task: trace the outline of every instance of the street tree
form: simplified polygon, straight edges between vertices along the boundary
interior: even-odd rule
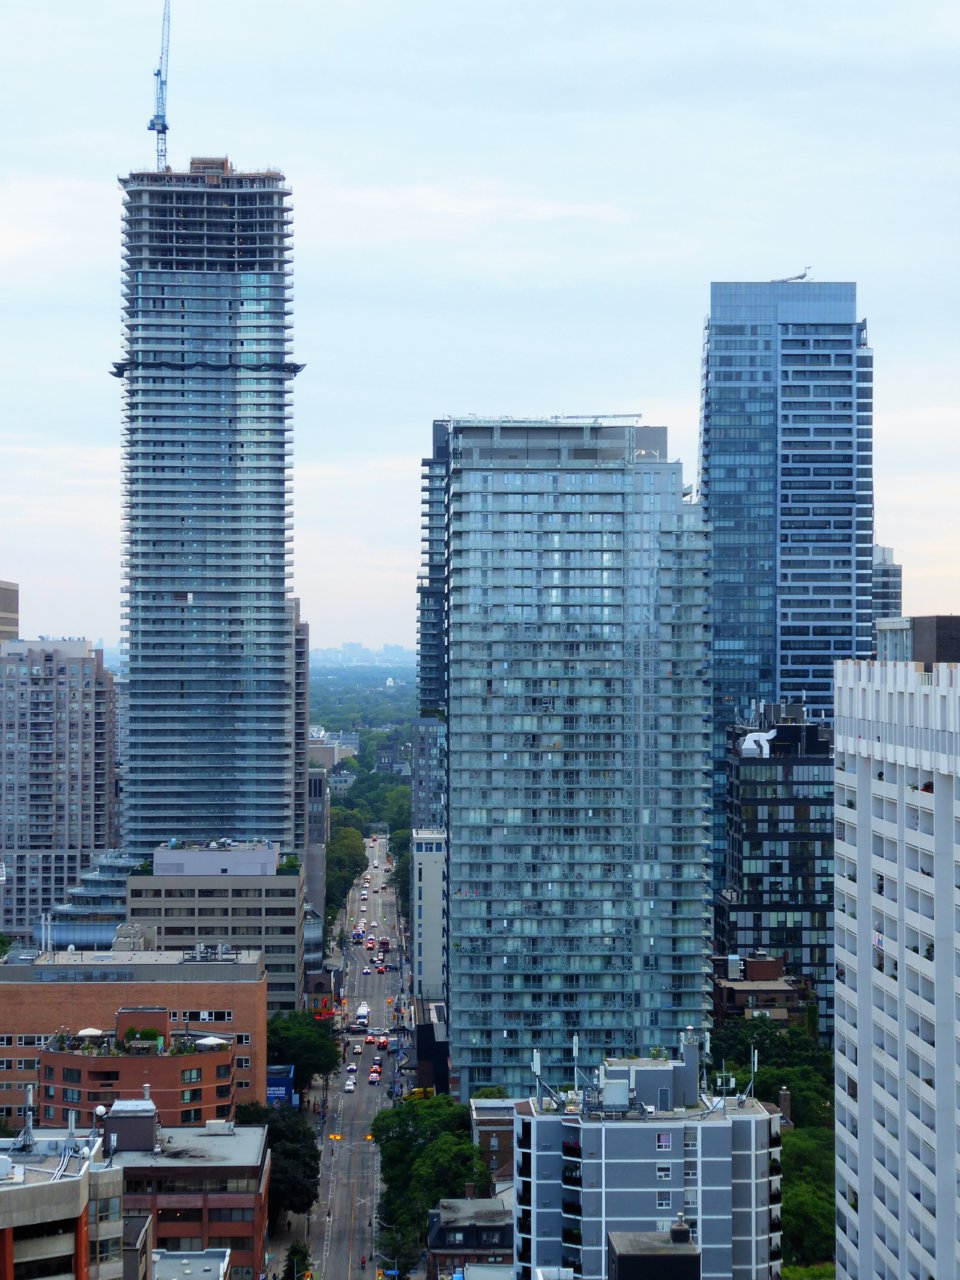
[[[314,1076],[321,1076],[326,1080],[341,1067],[341,1050],[330,1035],[325,1025],[317,1021],[306,1011],[274,1014],[267,1023],[267,1061],[272,1065],[294,1065],[294,1086],[299,1093],[309,1087]]]
[[[275,1230],[284,1212],[307,1213],[318,1198],[317,1184],[320,1168],[320,1157],[313,1129],[300,1112],[290,1107],[268,1108],[256,1103],[237,1105],[235,1118],[238,1125],[266,1125],[267,1140],[271,1155],[271,1171],[268,1206],[268,1222],[271,1230]]]

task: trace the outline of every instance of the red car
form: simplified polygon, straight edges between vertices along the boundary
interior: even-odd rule
[[[385,974],[386,971],[384,965],[381,964],[376,967],[376,974]]]
[[[371,1034],[367,1034],[364,1038],[364,1044],[376,1044],[376,1037]]]
[[[376,1040],[376,1047],[381,1050],[386,1050],[388,1047],[388,1040],[386,1036],[382,1036]]]

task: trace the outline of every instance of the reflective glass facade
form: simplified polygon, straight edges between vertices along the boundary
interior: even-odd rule
[[[446,423],[451,446],[444,488],[445,567],[443,636],[448,682],[449,1036],[462,1096],[488,1082],[526,1089],[532,1048],[558,1080],[571,1078],[574,1033],[584,1058],[636,1053],[659,1044],[677,1048],[683,1027],[703,1025],[709,929],[705,902],[709,760],[709,595],[706,534],[699,506],[683,502],[680,464],[665,461],[666,431],[598,419],[462,420]]]
[[[832,717],[834,661],[871,653],[873,552],[872,409],[873,356],[866,344],[866,323],[856,317],[856,290],[853,284],[781,281],[766,283],[713,283],[703,356],[699,494],[713,534],[714,674],[714,844],[715,888],[721,888],[725,843],[723,759],[727,726],[749,715],[750,702],[805,701],[809,714]]]
[[[123,792],[124,847],[144,855],[172,836],[187,840],[271,838],[288,850],[294,842],[294,616],[287,591],[290,571],[290,380],[299,368],[291,362],[289,190],[278,172],[238,173],[223,159],[192,161],[189,173],[136,173],[123,180],[125,359],[115,367],[125,386],[124,440],[126,637],[129,648],[129,741]]]

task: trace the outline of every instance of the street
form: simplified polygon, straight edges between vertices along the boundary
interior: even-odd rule
[[[344,1033],[345,1058],[340,1075],[331,1078],[326,1120],[315,1117],[321,1158],[318,1202],[311,1215],[310,1234],[315,1280],[357,1280],[362,1275],[374,1278],[377,1265],[390,1269],[393,1261],[375,1258],[377,1215],[380,1186],[378,1149],[369,1137],[371,1123],[379,1108],[392,1105],[397,1063],[406,1040],[402,1040],[398,1056],[364,1042],[364,1033]],[[353,929],[363,924],[364,937],[390,938],[390,949],[385,955],[386,963],[401,964],[394,892],[385,889],[387,838],[375,837],[367,841],[370,883],[366,901],[361,902],[362,880],[351,889],[340,925],[347,938],[344,972],[344,1024],[354,1024],[360,1002],[368,1003],[370,1032],[393,1036],[396,1032],[398,1000],[401,989],[401,973],[376,974],[375,950],[349,942]],[[382,1059],[382,1083],[370,1085],[368,1078],[375,1054]],[[346,1092],[346,1080],[356,1079],[355,1092]],[[366,1272],[361,1272],[361,1255],[367,1259]],[[362,1044],[362,1054],[354,1055],[354,1045]],[[353,1064],[357,1069],[355,1074],[346,1071]]]

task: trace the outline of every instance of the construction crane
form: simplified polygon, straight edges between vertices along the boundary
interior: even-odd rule
[[[166,136],[168,129],[166,114],[167,76],[169,45],[170,13],[170,0],[164,0],[160,60],[159,65],[155,72],[155,112],[148,124],[148,130],[156,132],[157,172],[163,172],[167,166],[167,145]]]
[[[774,283],[786,283],[804,281],[813,267],[807,266],[802,273],[793,276],[772,281]]]

